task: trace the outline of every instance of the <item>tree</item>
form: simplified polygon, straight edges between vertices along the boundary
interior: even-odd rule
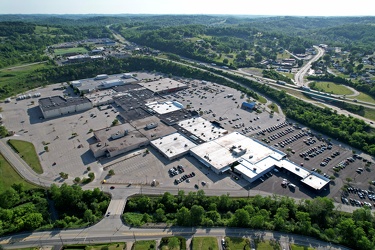
[[[203,207],[199,205],[193,205],[190,210],[190,217],[192,225],[200,225],[202,221],[202,220],[205,216],[205,212]]]
[[[190,213],[190,212],[187,208],[183,206],[183,207],[178,210],[176,214],[177,224],[183,226],[191,226]]]
[[[112,168],[110,171],[109,169],[108,175],[111,176],[115,175],[115,172]]]
[[[46,146],[44,146],[44,150],[47,152],[49,152],[49,148],[46,144]]]
[[[68,179],[68,174],[63,172],[60,172],[59,174],[61,178],[66,179]]]
[[[351,184],[349,183],[352,182],[352,178],[348,177],[344,180],[346,180],[347,184]]]
[[[0,207],[5,208],[11,208],[20,202],[20,198],[18,193],[12,188],[11,188],[9,189],[8,189],[4,192],[0,194]]]
[[[115,118],[112,122],[112,126],[115,126],[119,124],[119,120]]]
[[[166,219],[165,213],[163,209],[162,208],[158,208],[155,212],[155,213],[154,217],[157,222],[164,222]]]
[[[180,243],[179,239],[176,237],[171,237],[170,239],[169,237],[168,244],[168,249],[179,249]]]
[[[230,61],[226,58],[224,58],[223,61],[224,64],[228,64],[229,62]]]
[[[94,180],[95,178],[95,174],[92,172],[91,171],[88,175],[90,179],[90,180]]]
[[[74,180],[75,183],[80,183],[81,179],[80,177],[76,177]]]
[[[249,214],[246,210],[241,208],[242,209],[237,209],[234,214],[234,218],[233,216],[232,221],[233,226],[242,227],[248,227],[248,226],[250,222],[250,218]]]

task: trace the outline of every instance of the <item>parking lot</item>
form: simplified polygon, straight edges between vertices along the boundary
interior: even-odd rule
[[[358,155],[336,143],[316,135],[306,128],[302,128],[294,123],[290,122],[282,122],[275,126],[268,127],[258,132],[254,137],[288,154],[288,158],[292,161],[299,164],[309,170],[319,173],[328,178],[332,179],[329,190],[325,190],[324,194],[335,199],[338,202],[342,201],[341,197],[342,193],[342,186],[347,185],[362,189],[368,189],[371,191],[373,186],[368,183],[374,180],[374,176],[372,172],[375,164],[370,160]],[[304,188],[299,186],[297,189]],[[309,193],[309,190],[303,191]],[[286,189],[287,193],[290,190]]]
[[[110,160],[98,161],[94,157],[88,146],[93,140],[91,131],[111,126],[112,122],[123,109],[116,107],[101,110],[94,108],[86,112],[73,114],[46,120],[40,119],[41,113],[37,105],[37,99],[33,98],[2,104],[4,120],[4,125],[15,132],[14,138],[33,142],[44,170],[44,176],[59,181],[63,181],[59,176],[60,172],[68,173],[70,181],[76,177],[87,177],[89,166],[95,174],[97,182],[107,178],[108,183],[121,184],[150,184],[155,180],[158,185],[166,187],[208,189],[238,189],[242,188],[263,191],[283,195],[292,195],[298,198],[307,198],[319,195],[326,195],[338,201],[347,202],[342,197],[342,187],[347,184],[361,190],[367,190],[367,195],[361,195],[369,201],[372,190],[373,172],[374,164],[367,165],[370,159],[354,156],[352,151],[344,148],[336,142],[331,142],[316,135],[306,128],[302,129],[278,114],[271,116],[264,104],[258,104],[260,112],[241,110],[242,101],[251,101],[239,91],[220,85],[193,80],[178,79],[188,85],[188,89],[160,96],[166,100],[175,100],[183,104],[187,109],[195,110],[204,118],[219,125],[230,132],[236,131],[255,138],[288,154],[290,160],[308,169],[334,179],[329,188],[317,194],[303,186],[287,172],[274,172],[251,184],[235,174],[229,172],[219,175],[208,169],[193,157],[188,155],[169,161],[151,146],[146,147],[150,152],[145,155],[145,149],[137,150]],[[24,93],[26,94],[38,92],[43,97],[56,95],[75,96],[70,88],[64,89],[60,83]],[[137,73],[141,79],[157,79],[161,75],[148,73]],[[350,204],[350,199],[358,199],[359,193],[348,192],[343,194]],[[296,186],[296,188],[282,188],[283,179]],[[110,177],[106,175],[109,169],[114,169],[115,175]],[[169,171],[175,167],[178,174],[171,176]],[[177,170],[178,164],[184,168],[183,173]],[[49,153],[43,149],[48,144]]]

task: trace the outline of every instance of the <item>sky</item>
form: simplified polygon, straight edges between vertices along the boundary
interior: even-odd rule
[[[216,14],[249,15],[308,16],[375,16],[375,0],[271,0],[0,0],[0,14]]]

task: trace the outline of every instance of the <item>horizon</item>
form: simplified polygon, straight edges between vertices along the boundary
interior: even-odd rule
[[[78,1],[72,0],[57,1],[43,0],[6,0],[0,2],[0,15],[202,15],[247,16],[291,16],[332,17],[375,16],[375,8],[373,8],[373,1],[367,0],[360,0],[353,2],[344,2],[336,0],[327,1],[325,0],[316,0],[310,3],[302,2],[298,0],[270,0],[261,2],[253,0],[233,0],[224,2],[189,0],[191,1],[183,0],[176,1],[170,0],[139,0],[135,2],[131,0],[82,0]]]

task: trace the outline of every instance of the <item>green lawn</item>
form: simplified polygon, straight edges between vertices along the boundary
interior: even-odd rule
[[[335,94],[340,95],[349,95],[353,94],[353,91],[346,87],[347,86],[337,84],[332,82],[327,82],[321,81],[317,82],[316,83],[315,87],[316,86],[318,90],[323,92]]]
[[[277,53],[277,59],[281,60],[282,59],[287,59],[291,58],[291,57],[290,53],[289,53],[285,51],[282,53]]]
[[[372,97],[366,94],[361,92],[358,96],[354,97],[356,99],[362,101],[371,103],[375,103],[375,99]]]
[[[13,140],[13,139],[8,141],[9,144],[17,151],[20,156],[36,173],[41,174],[43,173],[43,170],[33,144],[29,142],[18,140]]]
[[[146,241],[146,240],[144,241],[136,241],[133,246],[132,250],[147,250],[152,249],[152,250],[156,249],[156,241],[154,240]]]
[[[232,55],[232,57],[226,56],[229,54],[222,54],[220,58],[215,58],[214,60],[219,63],[223,63],[223,61],[225,58],[228,59],[228,64],[229,64],[233,63],[234,59],[236,56],[237,55],[232,53],[229,55]]]
[[[258,95],[259,99],[257,101],[263,104],[267,103],[267,99],[264,97],[260,95]]]
[[[294,78],[294,74],[292,73],[284,73],[286,72],[283,73],[281,74],[293,80]]]
[[[313,250],[315,249],[307,246],[302,246],[293,244],[289,245],[291,246],[291,250]]]
[[[275,104],[269,104],[267,107],[274,111],[275,113],[279,113],[279,110],[277,105]]]
[[[277,242],[273,241],[262,241],[256,244],[256,249],[259,250],[280,250],[281,248],[279,244]]]
[[[214,237],[194,237],[192,241],[192,250],[208,250],[206,249],[218,250],[219,248],[218,249],[217,239]]]
[[[144,224],[143,220],[142,222],[143,214],[139,213],[128,212],[122,215],[124,220],[126,224],[134,226],[139,226]]]
[[[62,249],[77,250],[99,250],[103,249],[114,250],[119,250],[126,249],[126,243],[107,243],[109,244],[104,244],[86,245],[80,245],[82,244],[74,245],[68,245],[63,247]]]
[[[66,48],[58,49],[54,49],[54,54],[57,55],[63,55],[69,53],[86,53],[89,51],[85,48],[81,47],[77,47],[73,48]]]
[[[246,241],[244,238],[232,237],[225,237],[226,244],[226,248],[229,248],[233,250],[240,250],[245,249]]]
[[[368,119],[375,121],[375,109],[371,109],[366,107],[364,108],[364,112],[363,116]]]
[[[252,74],[256,76],[262,76],[262,73],[263,69],[261,69],[253,67],[248,67],[250,68],[242,68],[242,70],[250,74]]]
[[[26,189],[29,189],[38,188],[38,187],[25,181],[13,168],[0,153],[0,193],[1,193],[7,189],[13,184],[16,183],[23,183]]]

